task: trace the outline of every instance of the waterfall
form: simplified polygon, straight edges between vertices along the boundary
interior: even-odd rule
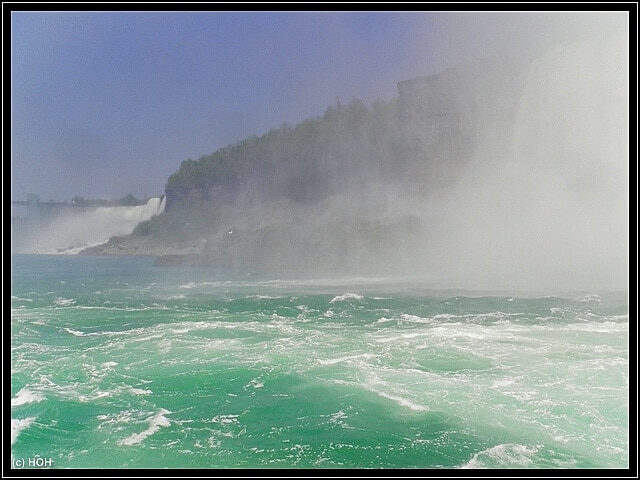
[[[88,247],[98,245],[107,241],[112,237],[130,234],[137,225],[163,212],[166,204],[166,197],[152,198],[144,205],[134,206],[101,207],[90,209],[79,209],[69,208],[52,215],[40,217],[37,223],[31,225],[30,231],[17,244],[12,246],[12,250],[16,253],[51,254],[75,254]]]

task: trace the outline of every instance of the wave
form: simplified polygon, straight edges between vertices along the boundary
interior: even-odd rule
[[[103,383],[96,385],[97,381],[102,379],[108,374],[113,373],[112,368],[118,364],[115,362],[106,362],[101,365],[104,369],[99,369],[95,367],[91,368],[90,374],[92,378],[89,382],[74,382],[66,384],[57,384],[46,377],[41,375],[39,389],[43,392],[47,394],[49,398],[55,398],[73,402],[92,402],[98,399],[109,397],[116,398],[124,394],[136,395],[137,396],[153,394],[151,390],[139,388],[126,384],[113,385],[107,386],[107,390],[100,389]],[[12,401],[12,406],[17,406],[29,403],[40,402],[46,398],[42,394],[36,393],[35,394],[23,388]],[[145,380],[135,379],[144,384]]]
[[[45,399],[41,394],[32,392],[26,388],[22,388],[11,401],[11,407],[18,406],[30,403],[36,403]]]
[[[378,324],[387,323],[397,321],[393,319],[385,317],[382,317],[375,322]]]
[[[86,333],[71,329],[72,328],[65,327],[64,330],[73,335],[78,337],[85,336],[92,336],[105,335],[109,333],[114,333],[112,332],[96,332]]]
[[[366,359],[375,358],[377,355],[366,353],[363,354],[355,355],[325,360],[318,360],[318,363],[322,365],[331,365],[348,361],[350,360],[363,358]]]
[[[411,339],[423,337],[428,337],[432,335],[432,332],[421,331],[417,331],[419,332],[404,333],[396,335],[389,336],[385,336],[382,338],[374,338],[374,341],[378,343],[384,343],[399,342],[404,343],[407,339]]]
[[[33,424],[37,417],[29,417],[22,419],[11,419],[11,444],[13,445],[17,439],[21,432]]]
[[[150,390],[146,389],[142,389],[131,387],[127,390],[131,393],[135,395],[151,395],[153,392]]]
[[[597,294],[589,294],[582,297],[574,298],[574,302],[575,301],[583,303],[599,303],[602,301],[601,297]]]
[[[161,409],[160,412],[148,419],[149,427],[142,432],[133,434],[126,438],[118,441],[119,445],[131,446],[142,442],[147,437],[154,434],[162,427],[170,427],[171,421],[164,415],[172,413],[165,409]]]
[[[56,306],[71,306],[75,304],[76,303],[74,299],[69,299],[60,297],[53,301]]]
[[[235,414],[226,414],[224,415],[219,415],[215,417],[210,420],[212,423],[221,424],[221,425],[226,424],[237,424],[239,415]]]
[[[524,445],[516,444],[501,444],[474,454],[470,461],[461,467],[462,469],[477,468],[525,468],[533,462],[532,458],[538,451],[538,447],[528,447]]]
[[[351,300],[355,300],[360,301],[364,298],[361,295],[353,293],[345,293],[345,294],[336,296],[328,303],[342,302],[340,301]]]
[[[379,396],[395,401],[400,405],[408,408],[414,411],[429,411],[429,408],[411,401],[411,400],[398,396],[389,394],[385,392],[378,391],[376,392]]]
[[[387,383],[375,375],[369,377],[361,386],[367,390],[376,394],[379,396],[395,402],[401,406],[417,412],[425,412],[430,410],[430,408],[426,406],[417,403],[408,398],[399,395],[398,393],[407,393],[402,391],[396,392],[397,388],[390,387]],[[391,388],[392,393],[388,392]]]
[[[400,317],[403,322],[414,323],[423,323],[429,324],[427,323],[432,323],[432,320],[428,318],[425,318],[410,314],[409,314],[404,313],[400,315]]]
[[[254,378],[246,385],[245,384],[245,389],[250,387],[255,389],[262,388],[264,387],[264,383],[259,380]]]
[[[11,298],[12,301],[18,301],[33,302],[33,299],[29,298],[25,298],[12,295]]]
[[[261,294],[257,294],[255,295],[250,295],[244,298],[249,299],[265,300],[278,299],[282,299],[287,297],[270,295]]]

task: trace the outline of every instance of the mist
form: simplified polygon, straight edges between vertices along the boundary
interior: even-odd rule
[[[405,138],[383,139],[385,129],[342,135],[353,144],[336,144],[333,152],[320,152],[313,163],[291,164],[282,159],[276,177],[280,183],[270,191],[263,175],[254,175],[229,206],[218,209],[218,229],[210,236],[203,251],[210,264],[259,269],[276,273],[330,275],[380,275],[417,281],[436,288],[459,288],[483,290],[573,291],[595,289],[627,290],[629,258],[628,35],[620,35],[600,41],[581,41],[558,45],[537,56],[481,61],[447,70],[424,81],[417,79],[402,86],[406,99],[426,93],[423,107],[404,106]],[[392,148],[376,161],[369,150],[372,143],[395,144],[399,139],[414,146],[410,156]]]
[[[512,288],[556,291],[560,289],[628,289],[629,247],[629,136],[628,36],[620,35],[601,42],[581,42],[554,47],[533,60],[523,82],[512,130],[506,144],[490,128],[478,139],[476,152],[454,187],[435,202],[425,206],[423,223],[426,253],[418,256],[425,278],[450,285],[471,288]],[[477,119],[488,125],[497,119],[489,117]]]

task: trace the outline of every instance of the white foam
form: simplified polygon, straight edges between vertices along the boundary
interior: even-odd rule
[[[72,328],[64,328],[64,330],[73,335],[78,337],[83,336],[97,335],[97,333],[86,333],[71,329]]]
[[[36,417],[30,417],[22,419],[11,419],[11,444],[13,445],[22,431],[30,426],[36,419]]]
[[[425,318],[410,314],[403,314],[405,313],[401,314],[401,318],[403,321],[415,323],[431,323],[432,321],[431,319]]]
[[[257,379],[252,379],[249,384],[246,385],[245,388],[251,387],[255,388],[255,389],[264,387],[264,383],[260,381]]]
[[[376,338],[375,341],[379,343],[402,342],[406,342],[406,340],[421,337],[429,337],[431,333],[425,332],[416,332],[414,333],[408,333],[382,338]]]
[[[605,321],[600,323],[596,322],[583,323],[577,324],[570,324],[561,330],[563,330],[592,332],[605,333],[624,332],[628,331],[629,326],[628,323],[622,323],[610,321]]]
[[[408,408],[414,411],[429,411],[428,407],[415,403],[408,399],[399,396],[393,395],[383,392],[378,391],[376,392],[379,396],[395,401],[400,405]]]
[[[61,306],[70,306],[75,304],[75,300],[73,299],[68,299],[60,297],[54,301],[54,305]]]
[[[376,356],[372,354],[361,354],[359,355],[355,355],[325,360],[318,360],[318,363],[322,365],[331,365],[355,359],[362,358],[369,359]]]
[[[576,301],[586,303],[592,303],[590,302],[600,303],[601,299],[599,295],[595,294],[590,294],[579,298],[574,299],[574,301]]]
[[[228,415],[219,415],[210,420],[212,423],[223,424],[237,424],[238,422],[238,415],[230,414],[226,414]]]
[[[353,293],[344,293],[346,294],[336,296],[328,303],[333,303],[348,300],[357,300],[359,301],[363,299],[361,295]]]
[[[106,424],[129,423],[132,417],[132,410],[127,411],[118,413],[118,414],[103,414],[96,416],[100,420],[105,421],[96,428],[100,429]]]
[[[518,444],[500,444],[475,454],[468,463],[460,468],[474,468],[513,467],[524,467],[532,463],[531,457],[538,452],[538,447],[529,447]]]
[[[525,315],[521,313],[509,313],[498,311],[490,312],[480,314],[465,314],[464,317],[471,320],[472,322],[476,322],[476,321],[480,322],[484,320],[492,320],[494,319],[501,320],[505,319],[509,317],[520,316]]]
[[[11,401],[11,407],[16,406],[37,402],[44,400],[44,397],[38,393],[34,393],[27,389],[23,387],[16,395]]]
[[[509,386],[514,385],[515,381],[511,379],[505,379],[501,380],[496,380],[492,383],[491,387],[494,388],[500,388]]]
[[[230,282],[221,281],[215,282],[199,282],[197,283],[192,281],[178,287],[184,289],[189,289],[201,287],[215,287],[223,285],[227,285],[230,286]]]
[[[134,434],[117,442],[120,445],[125,445],[129,446],[141,443],[144,439],[158,431],[162,427],[166,427],[170,426],[170,420],[163,415],[168,414],[172,412],[162,408],[159,413],[147,419],[150,426],[142,432]]]
[[[390,318],[382,317],[375,323],[384,323],[393,322],[394,320]]]
[[[200,348],[202,347],[210,349],[233,349],[240,344],[240,341],[236,339],[213,339],[202,345],[200,345],[196,348]]]
[[[180,334],[187,333],[192,330],[190,329],[192,328],[186,327],[184,328],[177,328],[171,329],[171,332],[174,334]]]
[[[362,386],[366,389],[382,397],[393,401],[404,407],[406,407],[414,411],[430,411],[428,407],[418,404],[409,399],[396,394],[398,388],[397,386],[389,385],[375,375],[368,378],[368,379]],[[390,390],[394,393],[390,393],[386,390]]]
[[[129,391],[134,394],[137,395],[149,395],[153,393],[151,390],[135,388],[131,387]]]
[[[33,302],[33,299],[27,298],[18,297],[13,295],[11,297],[12,302],[13,301],[20,301]]]
[[[173,295],[166,298],[166,300],[173,300],[186,299],[186,296],[183,294],[179,294],[177,295]]]
[[[88,399],[85,401],[92,400],[99,398],[107,397],[112,395],[112,392],[97,390],[96,389],[94,396],[90,398],[86,397]]]
[[[457,319],[458,317],[457,315],[444,313],[442,314],[438,314],[433,317],[433,320],[446,320]]]

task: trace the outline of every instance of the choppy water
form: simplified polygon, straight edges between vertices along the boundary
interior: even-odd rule
[[[377,279],[287,281],[198,270],[153,267],[150,258],[117,258],[17,255],[12,257],[11,316],[11,446],[13,467],[34,464],[68,468],[629,468],[629,320],[627,295],[592,292],[538,296],[445,292]]]

